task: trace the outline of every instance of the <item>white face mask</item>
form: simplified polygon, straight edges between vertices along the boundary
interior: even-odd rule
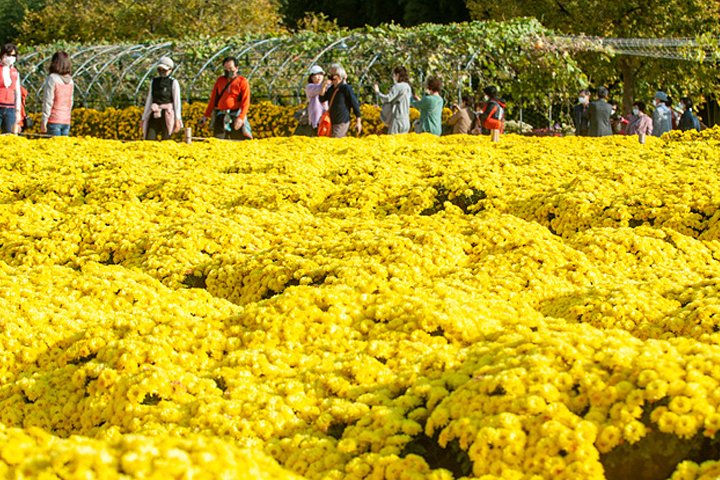
[[[489,96],[487,95],[484,96],[484,101],[486,102],[490,100]]]
[[[633,111],[632,109],[633,114],[637,116],[638,114],[639,116],[639,109],[637,108],[633,108]]]
[[[586,102],[586,98],[584,97],[578,97],[578,103],[583,104],[587,103]]]
[[[14,56],[4,56],[2,60],[3,65],[7,66],[11,66],[15,63],[16,59],[16,57]]]

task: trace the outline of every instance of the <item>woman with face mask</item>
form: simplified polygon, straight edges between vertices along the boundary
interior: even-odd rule
[[[1,72],[0,89],[0,125],[3,133],[16,133],[20,130],[18,125],[22,99],[20,80],[18,71],[14,66],[17,56],[17,49],[15,45],[11,43],[5,43],[0,51],[0,68]]]
[[[412,92],[409,83],[409,78],[407,70],[402,65],[394,68],[392,73],[393,85],[387,94],[381,93],[377,83],[373,85],[374,90],[383,104],[383,112],[387,113],[386,118],[383,118],[383,122],[388,126],[388,134],[408,133],[410,128],[409,111]]]
[[[310,128],[310,135],[316,137],[319,120],[322,115],[328,108],[327,102],[321,102],[319,98],[323,88],[323,83],[325,72],[319,65],[313,65],[309,71],[308,83],[305,88],[305,92],[308,103],[307,110],[308,121]]]
[[[157,140],[159,135],[163,140],[169,139],[172,134],[179,132],[183,125],[181,111],[181,98],[179,82],[171,76],[174,67],[174,63],[171,58],[164,56],[159,59],[157,66],[158,76],[153,79],[146,100],[145,109],[142,117],[144,137],[147,140]]]
[[[40,129],[42,133],[47,133],[52,136],[69,136],[74,85],[71,75],[71,63],[70,58],[66,52],[58,51],[53,55],[48,76],[43,86],[43,95],[42,118]]]
[[[626,135],[643,135],[648,136],[652,135],[653,129],[653,122],[651,117],[646,114],[646,107],[645,103],[641,101],[638,101],[633,104],[632,114],[629,118],[629,122],[626,128]]]

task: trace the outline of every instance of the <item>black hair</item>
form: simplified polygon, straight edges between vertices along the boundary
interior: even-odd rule
[[[644,114],[646,111],[646,104],[642,101],[635,101],[633,105],[638,107],[639,111],[643,112]]]
[[[234,65],[234,66],[238,66],[238,62],[236,58],[237,57],[229,56],[227,57],[225,57],[222,62],[223,65],[228,62],[232,61]]]
[[[15,44],[9,42],[2,45],[2,48],[0,52],[0,56],[10,55],[11,53],[15,52],[15,55],[17,55],[17,48]]]
[[[606,87],[602,86],[597,89],[597,93],[598,97],[602,99],[602,98],[607,99],[609,95],[609,91]]]
[[[483,89],[483,93],[487,95],[491,98],[493,98],[497,97],[497,89],[496,87],[491,85],[492,86],[488,86]]]
[[[682,97],[680,100],[685,106],[686,109],[689,109],[693,107],[693,102],[691,98],[689,97]]]

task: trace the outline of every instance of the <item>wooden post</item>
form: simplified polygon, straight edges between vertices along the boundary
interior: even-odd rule
[[[192,129],[189,127],[185,129],[184,142],[187,144],[191,144],[192,142]]]
[[[639,136],[639,143],[641,144],[645,144],[646,142],[646,134],[644,133],[639,133],[638,138]]]
[[[499,142],[500,136],[500,130],[498,129],[492,129],[491,132],[491,138],[492,142]]]

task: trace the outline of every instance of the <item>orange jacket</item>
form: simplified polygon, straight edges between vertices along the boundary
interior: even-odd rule
[[[245,119],[250,105],[250,89],[248,80],[242,76],[237,76],[231,80],[223,76],[217,79],[213,88],[205,113],[205,117],[211,118],[214,109],[223,110],[241,110],[239,117]],[[223,94],[216,103],[216,97],[223,91]],[[228,80],[233,83],[225,90]]]

